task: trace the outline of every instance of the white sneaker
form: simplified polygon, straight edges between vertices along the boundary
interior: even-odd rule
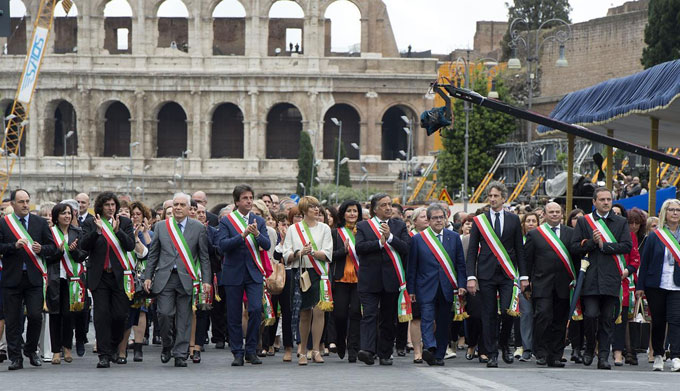
[[[656,355],[654,359],[653,370],[654,371],[663,371],[664,365],[663,357],[659,355]]]
[[[514,358],[518,359],[521,357],[522,357],[524,350],[522,346],[519,347],[518,346],[513,354]]]
[[[448,347],[445,355],[444,359],[456,358],[457,357],[457,353],[450,347]]]
[[[672,366],[671,371],[675,372],[680,371],[680,358],[676,358],[678,357],[672,359]]]

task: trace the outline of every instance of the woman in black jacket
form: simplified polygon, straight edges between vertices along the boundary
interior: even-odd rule
[[[58,248],[57,255],[47,258],[48,270],[47,304],[50,315],[49,327],[50,331],[51,348],[53,355],[51,363],[57,365],[61,363],[61,352],[63,348],[65,362],[69,363],[73,360],[71,352],[74,328],[73,313],[84,309],[84,297],[88,294],[82,279],[83,271],[82,263],[88,254],[78,248],[78,243],[83,234],[81,229],[70,224],[75,214],[70,205],[61,202],[53,208],[51,217],[53,225],[51,229],[52,237]]]

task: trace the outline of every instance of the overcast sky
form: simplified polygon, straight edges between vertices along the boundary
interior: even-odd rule
[[[514,0],[383,0],[387,7],[397,44],[400,50],[405,50],[411,44],[414,51],[431,50],[435,53],[444,54],[456,49],[472,48],[476,22],[482,20],[507,21],[507,10],[505,3]],[[334,50],[346,51],[348,47],[359,42],[360,38],[359,11],[349,0],[339,0],[330,6],[325,16],[333,19],[332,44]],[[570,0],[572,22],[577,23],[605,16],[608,8],[623,4],[627,0]],[[281,1],[273,6],[269,16],[290,17],[300,17],[304,15],[301,8],[292,1]],[[216,16],[244,16],[243,7],[235,0],[225,0],[216,10]],[[167,0],[159,11],[159,16],[184,15],[190,13],[180,0]],[[125,0],[113,0],[106,9],[110,16],[125,16],[130,12]],[[11,0],[13,12],[18,10],[19,0]],[[58,7],[56,14],[63,15],[63,11]],[[76,5],[85,0],[73,0]],[[76,14],[78,10],[71,10],[70,15]]]

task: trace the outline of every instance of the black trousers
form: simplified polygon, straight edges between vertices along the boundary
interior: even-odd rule
[[[670,345],[671,358],[680,358],[680,291],[673,291],[656,288],[646,288],[645,293],[647,298],[652,319],[651,332],[652,346],[655,355],[664,355],[664,343],[666,324],[668,324],[668,341]]]
[[[563,354],[565,344],[566,328],[569,315],[569,302],[568,298],[560,298],[554,293],[549,297],[533,297],[532,300],[534,308],[533,346],[536,356],[540,358],[545,358],[548,362],[553,361],[559,361]]]
[[[197,309],[195,313],[196,315],[195,343],[195,345],[199,346],[203,346],[206,340],[208,335],[208,331],[210,324],[211,311],[201,310]]]
[[[292,291],[294,283],[293,270],[289,269],[286,269],[286,279],[284,287],[282,291],[279,295],[279,302],[281,309],[281,315],[283,346],[292,348],[293,344],[292,311]]]
[[[89,331],[90,317],[91,301],[90,297],[86,295],[85,300],[85,305],[83,311],[74,312],[73,315],[76,342],[86,344],[88,341],[87,335]]]
[[[361,349],[370,352],[375,353],[376,347],[379,358],[388,359],[392,355],[395,335],[395,319],[397,315],[397,305],[399,292],[387,292],[383,291],[378,293],[368,292],[359,292],[360,301],[363,308],[363,316],[360,325],[361,339],[360,343]],[[379,341],[378,338],[378,328],[379,330]]]
[[[571,345],[572,351],[577,350],[582,350],[584,347],[584,331],[583,320],[579,320],[577,321],[572,319],[569,323],[569,327],[568,334]]]
[[[218,294],[222,301],[214,301],[213,306],[210,312],[210,315],[212,327],[212,343],[227,342],[226,312],[226,295],[224,286],[218,286]]]
[[[24,353],[35,353],[37,350],[42,324],[43,297],[42,286],[33,286],[28,279],[26,272],[24,272],[21,281],[17,287],[3,287],[2,289],[6,328],[6,335],[8,355],[10,360],[22,360],[21,352],[22,344]],[[26,340],[25,345],[22,336],[23,326],[24,304],[25,304],[28,323],[26,333]]]
[[[493,357],[497,357],[498,351],[498,346],[504,347],[508,346],[510,336],[513,324],[513,317],[506,312],[510,305],[513,288],[513,282],[499,270],[495,274],[492,279],[486,280],[483,279],[478,281],[479,287],[478,293],[481,297],[482,313],[481,317],[484,346],[484,351]],[[501,323],[500,336],[498,330],[498,309],[497,292],[500,296],[500,317]]]
[[[333,292],[334,302],[333,316],[335,321],[336,339],[337,350],[341,358],[344,356],[346,350],[350,357],[356,357],[360,346],[361,308],[361,304],[357,287],[358,284],[336,282],[335,287]]]
[[[277,330],[279,321],[278,308],[279,304],[281,301],[281,294],[277,295],[271,295],[272,303],[273,308],[275,312],[275,323],[269,326],[265,326],[262,332],[262,346],[261,344],[262,349],[267,350],[274,345]]]
[[[599,348],[598,357],[604,360],[608,359],[610,343],[613,333],[613,327],[615,320],[616,310],[619,303],[619,298],[615,296],[597,295],[591,296],[582,296],[582,303],[584,307],[584,323],[586,343],[586,351],[590,353],[594,353],[596,341],[597,339]]]
[[[74,331],[74,316],[76,313],[70,311],[68,280],[60,278],[59,285],[59,306],[58,313],[51,313],[49,323],[50,333],[51,349],[52,353],[60,353],[62,347],[72,350],[72,343]]]
[[[127,318],[129,311],[130,302],[121,285],[117,281],[113,273],[103,273],[98,287],[92,291],[93,300],[95,333],[97,342],[97,351],[100,356],[106,356],[112,358],[117,356],[117,347],[123,337],[127,324]]]
[[[482,332],[482,323],[481,319],[482,313],[481,296],[478,292],[475,296],[468,294],[466,297],[466,311],[470,317],[463,321],[465,328],[465,335],[467,346],[476,346],[480,354],[485,354]]]
[[[613,334],[613,338],[611,342],[613,352],[614,351],[625,351],[627,346],[630,346],[629,342],[626,337],[626,331],[628,327],[628,311],[630,307],[626,306],[622,308],[621,323],[617,324],[614,324]]]

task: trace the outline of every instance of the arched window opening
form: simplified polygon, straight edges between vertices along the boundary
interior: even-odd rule
[[[404,129],[407,125],[402,117],[406,117],[413,121],[415,117],[414,113],[408,108],[404,106],[398,105],[392,107],[386,111],[382,118],[382,160],[395,160],[398,158],[403,161],[408,151],[408,137]],[[412,149],[415,150],[415,146],[411,145]]]
[[[296,2],[288,0],[279,0],[270,7],[269,18],[268,56],[286,56],[302,54],[304,51],[304,44],[303,40],[304,34],[304,13],[301,7]]]
[[[128,54],[132,53],[132,19],[133,15],[131,7],[127,0],[111,0],[106,5],[104,9],[104,21],[105,35],[104,48],[111,54]]]
[[[183,108],[178,104],[174,102],[169,102],[162,107],[158,114],[157,143],[157,157],[180,157],[187,148],[187,117]]]
[[[291,104],[287,103],[281,103],[274,106],[269,112],[267,118],[266,143],[266,157],[269,159],[294,159],[298,157],[300,134],[302,130],[302,117],[298,108]]]
[[[352,2],[348,0],[337,0],[327,8],[324,16],[325,20],[325,56],[360,56],[361,48],[361,13],[357,6]]]
[[[54,33],[54,53],[59,54],[64,54],[77,53],[78,18],[78,9],[76,3],[72,1],[72,5],[67,14],[65,7],[64,6],[64,1],[60,0],[55,6],[54,17],[54,23],[53,27]]]
[[[131,125],[130,121],[131,117],[129,110],[123,103],[117,101],[110,104],[105,113],[104,140],[104,149],[103,156],[108,157],[118,156],[125,157],[129,157],[129,145],[131,141]]]
[[[231,103],[225,103],[217,107],[212,117],[211,142],[211,158],[244,158],[244,135],[243,114],[239,107]]]
[[[216,7],[213,12],[213,55],[245,55],[245,30],[246,16],[245,9],[241,3],[237,0],[222,0]]]
[[[62,156],[65,154],[68,156],[77,156],[78,141],[77,128],[77,118],[75,109],[68,101],[61,101],[57,106],[54,113],[54,138],[52,156]]]
[[[0,42],[2,42],[2,54],[13,55],[25,55],[27,52],[26,15],[26,5],[20,0],[10,0],[10,36],[5,39],[0,37]]]
[[[336,142],[339,134],[339,126],[333,122],[333,118],[342,122],[342,140],[347,157],[351,159],[359,159],[360,155],[359,150],[354,146],[359,147],[360,143],[360,118],[358,113],[352,106],[345,104],[336,104],[327,111],[324,117],[323,142],[323,159],[334,159],[337,154],[337,146]]]
[[[158,21],[158,42],[157,47],[162,48],[170,48],[179,50],[184,52],[188,52],[188,23],[189,13],[185,4],[180,0],[166,0],[160,6],[157,13]]]

